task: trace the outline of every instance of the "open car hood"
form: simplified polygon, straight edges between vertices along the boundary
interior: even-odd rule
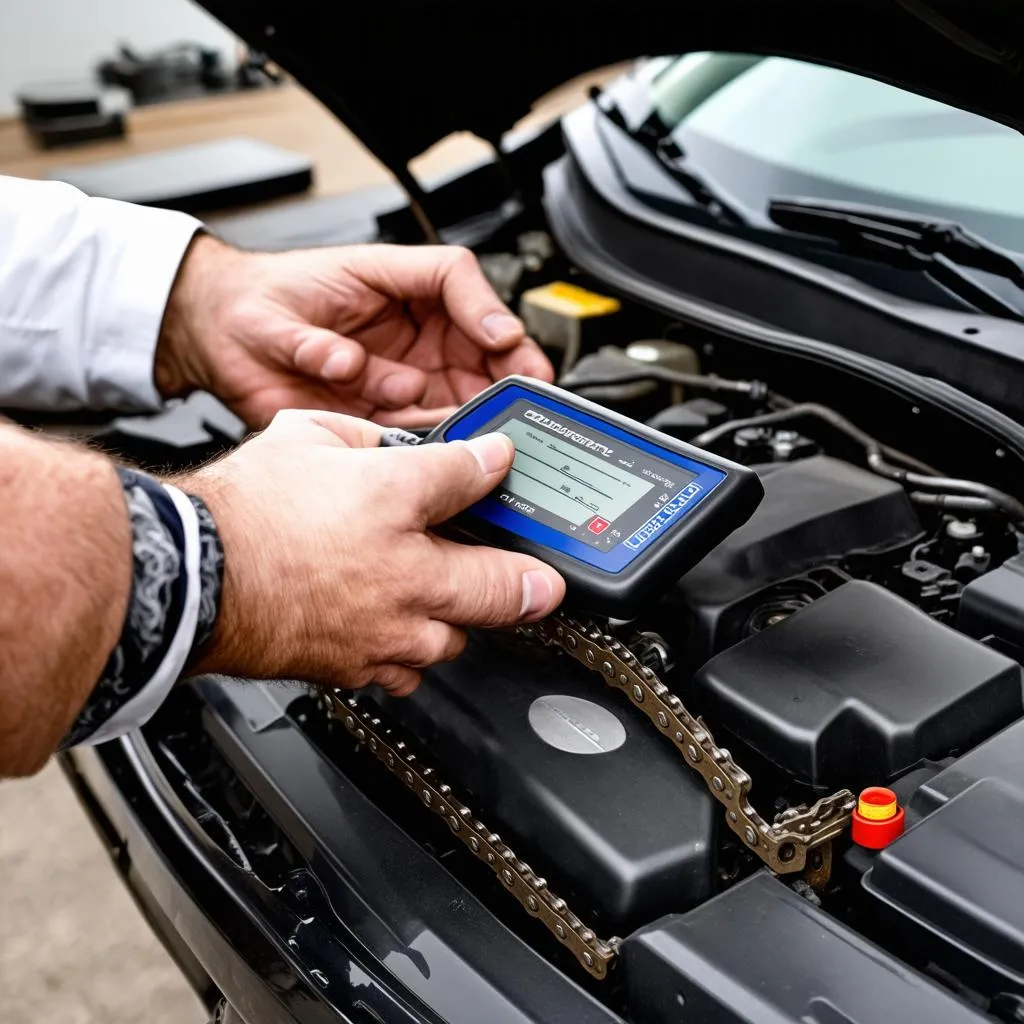
[[[1024,97],[1020,48],[1024,27],[1024,6],[1013,0],[843,0],[824,5],[818,0],[779,0],[757,4],[742,0],[613,3],[557,0],[522,0],[506,5],[378,0],[354,3],[343,0],[200,0],[201,4],[238,35],[283,67],[330,109],[401,179],[410,160],[453,131],[468,131],[494,144],[541,96],[578,75],[630,58],[709,50],[786,56],[838,67],[920,93],[1024,130]]]

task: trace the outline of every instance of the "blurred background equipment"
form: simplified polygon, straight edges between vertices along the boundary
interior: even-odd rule
[[[105,138],[117,138],[126,134],[126,116],[132,105],[132,94],[124,88],[105,86],[86,80],[42,83],[24,87],[18,94],[22,120],[34,142],[44,149]]]
[[[182,42],[156,51],[148,55],[141,54],[124,44],[120,45],[116,58],[101,61],[97,67],[97,76],[102,83],[127,89],[138,106],[171,100],[183,99],[211,92],[221,92],[280,84],[284,77],[278,70],[267,64],[263,55],[244,47],[240,48],[238,60],[234,67],[228,67],[220,50],[193,42]]]
[[[30,83],[18,89],[16,96],[24,124],[35,143],[45,149],[125,135],[130,108],[282,84],[285,77],[258,52],[239,46],[236,60],[227,62],[219,49],[196,42],[181,42],[144,54],[123,43],[118,45],[115,57],[98,61],[93,76],[87,79]]]

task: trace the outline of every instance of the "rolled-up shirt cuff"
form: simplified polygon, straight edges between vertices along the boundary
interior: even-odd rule
[[[104,281],[96,283],[104,290],[104,297],[96,306],[98,313],[94,331],[87,341],[90,351],[87,364],[89,405],[128,411],[158,410],[164,404],[153,380],[154,360],[167,301],[186,252],[202,224],[184,213],[140,207],[112,200],[94,199],[96,220],[103,225],[103,235],[111,250]]]
[[[110,654],[102,674],[61,743],[60,749],[101,743],[144,725],[161,705],[192,659],[198,658],[215,631],[223,583],[224,552],[213,516],[202,499],[134,470],[119,466],[117,472],[124,492],[132,529],[132,587],[121,636]]]
[[[140,691],[120,707],[90,735],[78,745],[94,746],[145,725],[163,702],[182,672],[192,649],[196,632],[201,597],[199,524],[196,511],[187,497],[174,487],[164,486],[182,520],[184,538],[183,571],[185,578],[185,598],[177,628],[164,656],[156,670]]]

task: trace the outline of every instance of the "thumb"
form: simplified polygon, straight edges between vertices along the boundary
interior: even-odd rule
[[[393,449],[395,455],[408,460],[407,486],[426,525],[435,525],[448,519],[484,497],[500,483],[511,467],[515,454],[514,446],[508,436],[493,432],[467,441],[428,444],[406,449]]]
[[[381,294],[405,302],[424,300],[433,304],[440,300],[448,317],[470,340],[486,350],[501,351],[512,349],[524,341],[525,331],[522,323],[501,300],[487,279],[475,255],[469,249],[457,246],[413,246],[377,245],[354,248],[347,253],[350,267],[364,283]]]
[[[513,315],[502,302],[487,279],[475,255],[467,249],[449,248],[447,263],[443,271],[441,288],[444,305],[450,319],[471,339],[485,349],[500,351],[511,349],[522,343],[525,337],[525,330],[522,321]]]

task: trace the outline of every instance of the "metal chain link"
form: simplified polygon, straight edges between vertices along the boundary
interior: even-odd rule
[[[821,869],[830,862],[830,849],[825,847],[848,827],[855,804],[853,792],[843,789],[809,806],[789,808],[769,824],[748,801],[753,780],[736,763],[727,749],[718,747],[703,720],[690,714],[681,702],[629,648],[591,623],[583,623],[559,613],[537,624],[519,629],[522,634],[563,651],[590,670],[600,674],[608,685],[620,690],[674,743],[689,766],[703,777],[712,796],[726,808],[726,822],[747,848],[776,873],[785,874],[807,871],[818,887],[828,880]],[[820,850],[808,865],[811,850]]]
[[[328,714],[344,723],[350,734],[373,754],[417,796],[424,806],[445,820],[452,832],[478,860],[486,864],[529,914],[540,920],[594,978],[604,980],[617,951],[619,939],[603,940],[587,927],[529,866],[495,833],[473,815],[470,809],[453,795],[451,788],[439,780],[434,769],[423,765],[402,740],[396,739],[377,713],[363,708],[357,698],[339,691],[325,693]]]
[[[805,873],[805,880],[816,889],[827,883],[831,862],[831,841],[849,825],[855,802],[854,794],[845,788],[810,805],[786,809],[770,825],[750,804],[751,778],[714,739],[701,718],[691,715],[683,704],[629,648],[591,623],[583,623],[559,613],[537,624],[518,629],[520,636],[561,650],[623,692],[679,750],[687,765],[703,777],[712,796],[726,808],[726,822],[747,848],[777,874]],[[401,740],[395,737],[376,709],[371,714],[353,695],[335,690],[324,695],[328,714],[344,723],[346,729],[413,792],[427,808],[445,820],[452,831],[480,862],[484,862],[530,915],[540,920],[592,976],[603,981],[616,955],[620,939],[600,939],[501,838],[476,817]]]

